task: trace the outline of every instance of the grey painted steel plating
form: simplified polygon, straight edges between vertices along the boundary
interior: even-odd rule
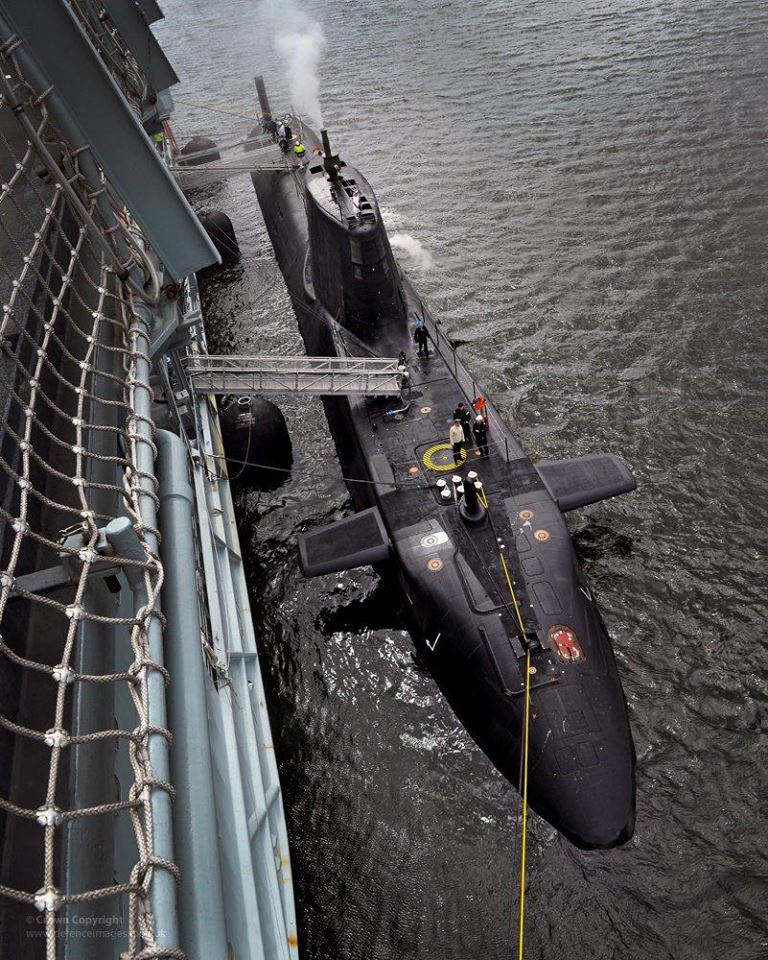
[[[146,305],[135,303],[130,335],[135,336],[137,355],[135,371],[135,409],[133,413],[135,423],[137,468],[141,472],[140,483],[144,493],[138,499],[142,520],[147,528],[146,538],[155,553],[159,550],[157,538],[151,531],[159,528],[153,479],[155,450],[153,440],[152,400],[153,396],[150,381],[151,366],[148,360],[153,313]],[[160,946],[178,946],[178,926],[175,878],[163,867],[156,869],[151,891],[151,899],[155,922],[156,943]],[[153,790],[151,807],[154,825],[155,855],[174,863],[172,812],[171,798],[165,790]],[[163,676],[157,669],[146,667],[149,696],[149,723],[159,729],[167,729],[165,683]],[[170,782],[169,746],[166,738],[157,732],[149,736],[149,752],[154,774],[159,781]],[[147,631],[151,658],[157,664],[164,665],[163,632],[161,622],[156,617],[151,620]],[[146,602],[146,589],[142,586],[133,596],[136,611]]]
[[[282,960],[295,960],[298,954],[286,826],[281,805],[281,793],[242,562],[227,476],[218,472],[224,453],[217,421],[205,396],[196,398],[202,446],[193,460],[193,474],[207,604],[214,654],[229,682],[218,689],[210,682],[206,687],[206,701],[212,740],[218,745],[212,756],[214,785],[218,822],[227,826],[219,832],[223,885],[229,939],[236,956]]]
[[[198,601],[194,535],[194,493],[188,477],[187,448],[179,436],[161,429],[157,434],[160,492],[161,556],[164,568],[163,609],[166,620],[166,663],[174,682],[167,691],[170,726],[174,733],[174,744],[171,753],[172,781],[177,792],[173,813],[176,856],[181,873],[179,896],[181,940],[189,956],[216,960],[227,960],[226,934],[218,842],[214,825],[216,821],[211,759],[211,746],[206,712],[202,709],[211,680],[206,671],[200,640],[201,628]]]
[[[147,28],[147,20],[133,0],[101,0],[124,41],[131,51],[136,61],[144,72],[154,91],[163,90],[177,83],[179,79],[154,36]]]
[[[197,856],[199,862],[218,862],[222,883],[216,886],[224,915],[220,923],[211,914],[218,909],[209,895],[193,923],[210,929],[191,931],[186,888],[179,890],[184,917],[180,937],[175,878],[160,862],[155,865],[150,901],[158,948],[187,948],[191,957],[235,956],[273,960],[296,960],[297,942],[286,828],[258,657],[227,477],[218,475],[223,454],[217,416],[206,396],[192,400],[202,453],[193,463],[195,482],[194,506],[200,527],[196,575],[176,584],[177,541],[169,532],[166,547],[167,577],[162,593],[171,638],[178,627],[189,645],[193,636],[205,693],[190,695],[183,710],[195,709],[205,728],[200,742],[216,785],[214,819],[204,789],[185,791],[193,816],[202,815],[191,834],[183,803],[175,815],[167,791],[153,789],[154,855],[161,860],[175,861],[174,826],[182,836],[177,860]],[[0,43],[22,41],[14,51],[31,86],[45,96],[50,115],[71,149],[83,148],[77,158],[90,187],[101,187],[98,161],[169,273],[179,278],[218,259],[214,249],[65,0],[0,0]],[[142,357],[135,366],[133,432],[143,492],[138,501],[143,524],[158,527],[153,478],[155,466],[149,356],[159,357],[177,331],[186,330],[199,321],[199,303],[195,295],[181,322],[168,323],[169,303],[135,303],[130,332]],[[67,845],[61,870],[75,891],[107,887],[119,865],[129,862],[129,819],[104,817],[91,824],[84,817],[63,825]],[[112,780],[130,777],[125,749],[113,756],[104,745],[73,746],[71,775],[77,808],[88,806],[96,780],[106,793]],[[73,702],[73,730],[80,732],[120,722],[130,703],[121,689],[114,704],[97,697],[100,687],[84,687]],[[109,673],[119,648],[104,640],[103,624],[85,623],[84,635],[97,641],[83,644],[85,672]],[[132,577],[134,589],[126,589],[124,571],[118,607],[95,577],[93,591],[128,620],[147,602],[143,579]],[[205,675],[199,628],[192,634],[183,613],[195,613],[205,603],[220,685]],[[165,682],[158,670],[146,664],[151,728],[167,729]],[[177,701],[168,705],[180,753],[196,760],[200,769],[187,773],[205,782],[205,757],[194,755],[195,726],[178,725]],[[157,781],[171,781],[167,739],[154,733],[149,736],[149,752]],[[151,660],[162,666],[165,657],[161,623],[153,618],[148,631]],[[106,945],[95,939],[89,943],[64,945],[65,956],[102,956]],[[66,917],[99,917],[98,900],[69,904]],[[97,201],[107,225],[115,214],[105,195]],[[140,6],[152,20],[161,15],[153,0],[142,0]],[[206,349],[201,327],[192,336],[196,348]],[[114,537],[128,536],[124,523],[112,526]],[[114,851],[114,860],[94,854],[94,849]],[[206,596],[189,595],[201,582]],[[156,343],[150,344],[151,330],[161,331]],[[147,532],[148,543],[157,550],[156,538]],[[107,952],[122,946],[117,938]],[[193,946],[198,933],[202,947]],[[193,275],[184,285],[194,287]]]
[[[220,261],[217,252],[114,81],[98,57],[68,5],[56,0],[0,0],[0,10],[7,24],[1,40],[9,41],[8,27],[24,41],[16,52],[27,71],[32,65],[47,82],[39,93],[54,85],[46,100],[57,122],[66,121],[75,147],[88,147],[141,228],[152,240],[153,247],[171,275],[177,280],[194,271]]]

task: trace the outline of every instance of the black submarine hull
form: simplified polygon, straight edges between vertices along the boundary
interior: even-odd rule
[[[419,414],[411,404],[400,422],[386,421],[386,405],[341,396],[322,399],[345,475],[364,482],[348,484],[356,511],[376,511],[387,558],[374,561],[378,570],[397,577],[407,601],[416,647],[460,721],[490,760],[511,783],[519,788],[525,697],[525,633],[539,641],[532,656],[528,800],[534,809],[573,843],[583,848],[608,848],[628,841],[634,829],[635,757],[623,692],[607,631],[581,571],[558,502],[490,401],[488,405],[493,452],[489,460],[471,462],[483,479],[490,509],[479,529],[469,529],[454,509],[437,498],[433,483],[409,483],[411,470],[424,470],[424,447],[446,439],[451,405],[461,398],[470,401],[479,388],[391,253],[372,190],[358,172],[346,167],[343,180],[363,190],[369,213],[366,223],[338,192],[338,183],[313,161],[306,167],[251,175],[273,247],[287,285],[308,355],[408,355]],[[416,365],[408,320],[414,313],[426,317],[433,358]],[[513,592],[525,608],[521,616],[510,605],[500,561],[502,554]],[[561,637],[573,638],[576,652],[558,647]],[[399,486],[395,486],[403,463],[410,465]],[[348,542],[351,528],[339,532],[339,539]],[[306,133],[308,149],[320,139]],[[321,532],[326,548],[333,531]],[[366,265],[366,243],[373,252]]]

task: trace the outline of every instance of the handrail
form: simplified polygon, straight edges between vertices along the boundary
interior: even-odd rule
[[[215,356],[198,354],[189,356],[185,361],[185,366],[188,372],[207,372],[220,369],[228,371],[241,370],[249,373],[253,371],[271,370],[310,371],[337,369],[342,370],[367,370],[379,372],[397,372],[399,362],[397,358],[356,357],[348,355],[343,357],[269,356]]]

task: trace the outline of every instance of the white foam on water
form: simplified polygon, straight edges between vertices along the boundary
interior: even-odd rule
[[[392,247],[407,254],[417,268],[423,271],[428,271],[434,267],[434,260],[432,255],[428,249],[417,239],[408,233],[402,232],[395,232],[390,235],[389,239]]]

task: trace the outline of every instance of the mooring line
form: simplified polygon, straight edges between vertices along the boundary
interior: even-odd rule
[[[526,874],[527,867],[528,785],[530,718],[530,695],[531,661],[530,650],[527,646],[525,669],[525,698],[521,766],[521,781],[520,788],[522,808],[520,865],[520,887],[518,917],[518,960],[524,960],[525,904]],[[525,643],[526,635],[524,623],[504,554],[500,547],[499,552],[500,562],[513,603],[517,620],[522,639]],[[489,511],[489,502],[484,486],[479,492],[483,504]]]
[[[526,679],[524,725],[523,746],[523,776],[522,809],[520,876],[519,920],[518,935],[518,960],[523,960],[524,948],[524,928],[526,872],[527,834],[527,814],[529,733],[530,706],[530,678],[531,674],[530,657],[530,649],[526,655]]]

